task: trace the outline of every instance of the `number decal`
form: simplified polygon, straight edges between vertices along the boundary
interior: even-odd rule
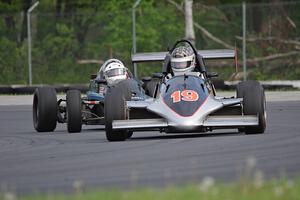
[[[176,103],[182,101],[180,100],[185,101],[190,101],[188,102],[196,101],[200,98],[199,97],[198,93],[193,90],[186,90],[182,91],[176,90],[178,91],[174,91],[171,95],[172,100],[173,98],[173,103]]]
[[[181,94],[183,102],[184,101],[197,101],[199,97],[197,92],[196,92],[192,90],[183,90]]]
[[[180,92],[178,89],[177,91],[174,91],[171,95],[172,100],[173,98],[173,103],[176,103],[181,101]]]

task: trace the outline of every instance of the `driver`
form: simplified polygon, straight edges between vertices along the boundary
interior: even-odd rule
[[[164,79],[165,81],[170,79],[174,76],[177,76],[186,74],[190,72],[191,72],[195,75],[202,78],[203,79],[205,79],[204,74],[200,72],[199,71],[196,67],[196,56],[193,50],[190,46],[179,46],[174,49],[171,54],[170,63],[172,71],[172,73],[168,73],[165,77]],[[207,87],[210,91],[211,89],[211,85],[207,82],[206,81]]]
[[[194,71],[196,65],[195,56],[195,55],[192,48],[188,46],[180,46],[176,48],[175,48],[171,54],[171,58],[170,62],[171,66],[174,76],[181,75],[185,74],[185,73]]]
[[[116,59],[110,59],[106,61],[101,67],[98,74],[97,79],[104,79],[106,80],[108,85],[113,85],[125,79],[129,79],[130,77],[128,73],[128,70],[120,60]]]
[[[172,71],[174,76],[183,75],[189,72],[193,72],[197,76],[202,77],[200,78],[204,79],[204,74],[200,72],[199,71],[196,67],[196,56],[193,50],[190,46],[179,46],[172,51],[171,56],[170,63]],[[173,76],[170,73],[164,78],[169,79]],[[211,89],[211,85],[207,82],[206,81],[207,87],[210,91]]]

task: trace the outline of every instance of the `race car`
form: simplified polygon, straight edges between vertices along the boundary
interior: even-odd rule
[[[228,98],[217,96],[216,91],[211,79],[218,74],[207,72],[204,61],[207,59],[236,59],[236,50],[197,50],[188,40],[179,40],[174,45],[172,49],[168,52],[138,53],[132,55],[132,63],[145,62],[163,62],[162,72],[153,74],[153,78],[159,80],[154,88],[152,94],[146,95],[143,89],[135,82],[131,80],[125,80],[108,89],[105,98],[105,126],[106,136],[108,141],[122,141],[127,139],[129,135],[136,131],[148,131],[156,130],[167,133],[189,133],[193,132],[200,133],[211,131],[218,129],[237,129],[247,134],[264,133],[266,126],[266,101],[263,87],[256,81],[248,81],[240,82],[237,86],[237,96]],[[182,63],[190,64],[190,57],[175,58],[172,65],[172,55],[178,45],[184,45],[189,47],[194,55],[194,61],[195,65],[193,71],[178,73],[172,69],[174,66],[183,67]]]
[[[96,74],[91,75],[89,90],[87,91],[85,96],[81,97],[81,91],[72,89],[66,92],[66,99],[57,99],[56,90],[52,87],[41,87],[36,89],[33,100],[33,120],[34,128],[39,132],[49,132],[55,130],[57,123],[67,123],[67,129],[69,133],[80,132],[82,128],[82,124],[91,125],[105,125],[104,116],[104,98],[107,88],[120,80],[132,78],[132,74],[124,66],[122,62],[116,59],[109,59],[101,66],[99,72]]]

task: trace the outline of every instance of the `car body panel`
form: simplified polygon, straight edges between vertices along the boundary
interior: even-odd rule
[[[253,126],[258,124],[258,116],[251,116],[233,115],[229,113],[221,116],[212,115],[221,109],[225,108],[233,109],[233,106],[238,106],[234,109],[239,109],[242,104],[242,98],[232,98],[216,97],[209,90],[204,79],[201,77],[193,75],[180,75],[170,79],[160,85],[160,94],[158,97],[154,98],[147,97],[146,99],[141,98],[139,99],[137,94],[131,101],[126,101],[127,108],[130,112],[135,109],[141,109],[145,112],[155,113],[160,118],[150,119],[146,118],[142,119],[114,120],[112,125],[113,129],[125,129],[138,130],[157,129],[164,130],[167,132],[193,132],[197,131],[201,132],[207,128],[215,128],[219,127],[228,128],[247,126]],[[195,101],[185,101],[181,99],[180,101],[174,103],[171,97],[173,92],[180,91],[186,91],[184,90],[193,91],[199,96]],[[139,95],[143,95],[141,92]]]
[[[232,128],[244,126],[254,126],[258,124],[258,117],[254,115],[240,116],[232,115],[228,115],[226,116],[209,116],[204,120],[201,122],[196,123],[198,124],[193,124],[192,126],[196,131],[198,127],[211,127]],[[158,129],[170,127],[177,127],[178,125],[167,121],[166,119],[162,118],[157,118],[153,119],[143,119],[121,120],[114,120],[113,123],[113,129],[124,129],[135,130],[139,129],[141,130],[157,128]],[[181,130],[184,132],[188,132],[194,129],[186,129],[182,128]]]
[[[165,104],[173,111],[180,116],[185,117],[193,116],[195,113],[208,98],[209,94],[208,90],[205,86],[204,80],[198,77],[194,76],[187,76],[181,75],[183,76],[178,76],[174,77],[167,82],[165,91],[162,91],[162,99]]]
[[[87,91],[86,96],[87,99],[90,100],[94,100],[104,102],[104,96],[105,95],[101,94],[91,91]]]

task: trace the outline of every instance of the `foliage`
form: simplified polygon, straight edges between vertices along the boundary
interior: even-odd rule
[[[167,186],[159,189],[149,188],[132,189],[128,190],[114,189],[102,189],[84,192],[79,188],[75,189],[75,192],[68,194],[43,194],[27,195],[16,198],[16,195],[8,192],[0,195],[0,199],[9,199],[32,200],[38,199],[53,200],[69,200],[73,199],[98,200],[103,199],[107,200],[122,199],[130,199],[134,200],[145,199],[155,199],[159,200],[172,199],[180,200],[191,199],[198,199],[217,200],[221,199],[242,200],[247,200],[251,199],[260,200],[271,199],[294,200],[299,199],[300,191],[300,184],[299,180],[295,182],[290,180],[276,181],[270,181],[266,183],[258,183],[254,184],[250,183],[237,183],[226,185],[220,183],[216,184],[208,180],[204,180],[199,184],[193,184],[178,186]]]
[[[25,53],[27,48],[25,44],[19,47],[18,47],[16,43],[6,38],[2,37],[1,39],[0,37],[0,71],[1,83],[7,83],[24,84],[27,77],[27,73],[25,70],[25,66],[27,62],[27,58]]]
[[[31,16],[32,34],[32,66],[34,84],[47,83],[51,84],[62,83],[84,83],[88,81],[89,75],[97,72],[100,65],[92,64],[78,64],[78,60],[90,59],[105,60],[112,56],[121,59],[132,71],[132,64],[130,60],[132,49],[132,6],[136,0],[117,0],[105,1],[82,0],[42,0]],[[28,80],[28,49],[27,42],[26,11],[34,1],[10,0],[0,2],[0,84],[26,84]],[[173,5],[167,1],[143,0],[136,9],[137,52],[160,51],[166,51],[176,40],[184,37],[184,15]],[[240,36],[242,32],[241,25],[241,5],[239,1],[212,0],[208,1],[194,0],[194,21],[207,29],[211,34],[241,50],[241,41],[234,36]],[[300,17],[298,10],[300,4],[287,4],[287,6],[278,6],[271,9],[267,6],[258,7],[254,5],[249,5],[248,14],[248,37],[266,37],[270,30],[265,28],[271,23],[276,29],[271,29],[274,36],[283,38],[287,40],[294,39],[299,35]],[[300,79],[300,72],[297,58],[285,65],[279,67],[268,62],[262,62],[257,66],[250,69],[255,79]],[[294,46],[275,43],[258,42],[249,44],[247,48],[248,58],[260,57],[293,50]],[[196,35],[196,46],[201,49],[224,48],[210,39],[199,29],[195,29]],[[138,64],[139,76],[148,75],[161,69],[161,63],[153,64]],[[211,68],[219,72],[222,78],[228,79],[233,72],[233,68],[224,70]],[[290,18],[295,24],[296,28],[291,27],[285,20],[288,12]],[[182,5],[183,0],[174,0],[177,4]],[[258,23],[255,14],[264,21]],[[270,10],[281,11],[272,13]],[[283,70],[286,66],[289,71]]]

